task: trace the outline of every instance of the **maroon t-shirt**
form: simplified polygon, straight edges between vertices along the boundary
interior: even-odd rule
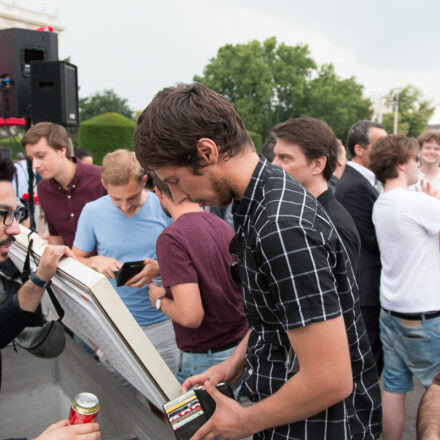
[[[101,181],[101,167],[96,165],[88,164],[83,164],[80,160],[76,160],[76,172],[66,191],[53,179],[42,180],[38,185],[38,196],[41,207],[44,211],[50,235],[57,235],[62,236],[65,246],[72,247],[80,214],[85,204],[107,194],[106,190]]]
[[[157,240],[156,251],[163,285],[166,289],[168,298],[172,298],[170,287],[178,284],[193,283],[198,283],[204,311],[204,318],[200,327],[196,329],[188,328],[173,322],[178,347],[183,351],[192,352],[202,352],[227,346],[243,337],[248,329],[248,321],[244,314],[241,289],[235,286],[229,278],[229,266],[233,260],[228,248],[234,233],[227,223],[207,211],[182,214],[171,226],[165,229]]]

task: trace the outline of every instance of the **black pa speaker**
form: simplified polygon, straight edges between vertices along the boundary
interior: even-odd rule
[[[57,123],[64,126],[77,126],[79,122],[78,99],[78,92],[77,69],[75,65],[66,62],[58,61],[36,61],[31,63],[31,98],[32,110],[31,108],[32,121],[35,123],[46,121]]]
[[[30,62],[40,60],[54,61],[58,60],[58,37],[57,33],[14,28],[0,30],[0,77],[9,77],[13,82],[11,86],[1,90],[1,94],[3,99],[3,106],[0,106],[1,118],[4,114],[8,117],[23,117],[27,115],[28,108],[31,103],[31,93]]]

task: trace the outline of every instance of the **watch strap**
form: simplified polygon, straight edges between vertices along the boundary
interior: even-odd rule
[[[51,280],[47,281],[44,281],[42,280],[37,276],[35,271],[34,271],[30,273],[29,278],[33,283],[39,287],[46,289],[51,284]]]

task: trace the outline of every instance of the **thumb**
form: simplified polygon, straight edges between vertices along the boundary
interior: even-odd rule
[[[222,393],[220,392],[213,381],[208,379],[204,384],[205,389],[212,398],[213,398],[217,405],[224,401],[227,397]]]

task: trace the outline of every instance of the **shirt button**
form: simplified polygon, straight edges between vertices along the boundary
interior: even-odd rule
[[[68,195],[67,198],[70,199],[71,197],[71,195]]]
[[[73,217],[74,217],[74,213],[71,213],[70,216]]]
[[[75,188],[75,185],[73,183],[72,188]]]
[[[253,374],[253,370],[251,369],[249,369],[248,374],[251,375]]]

